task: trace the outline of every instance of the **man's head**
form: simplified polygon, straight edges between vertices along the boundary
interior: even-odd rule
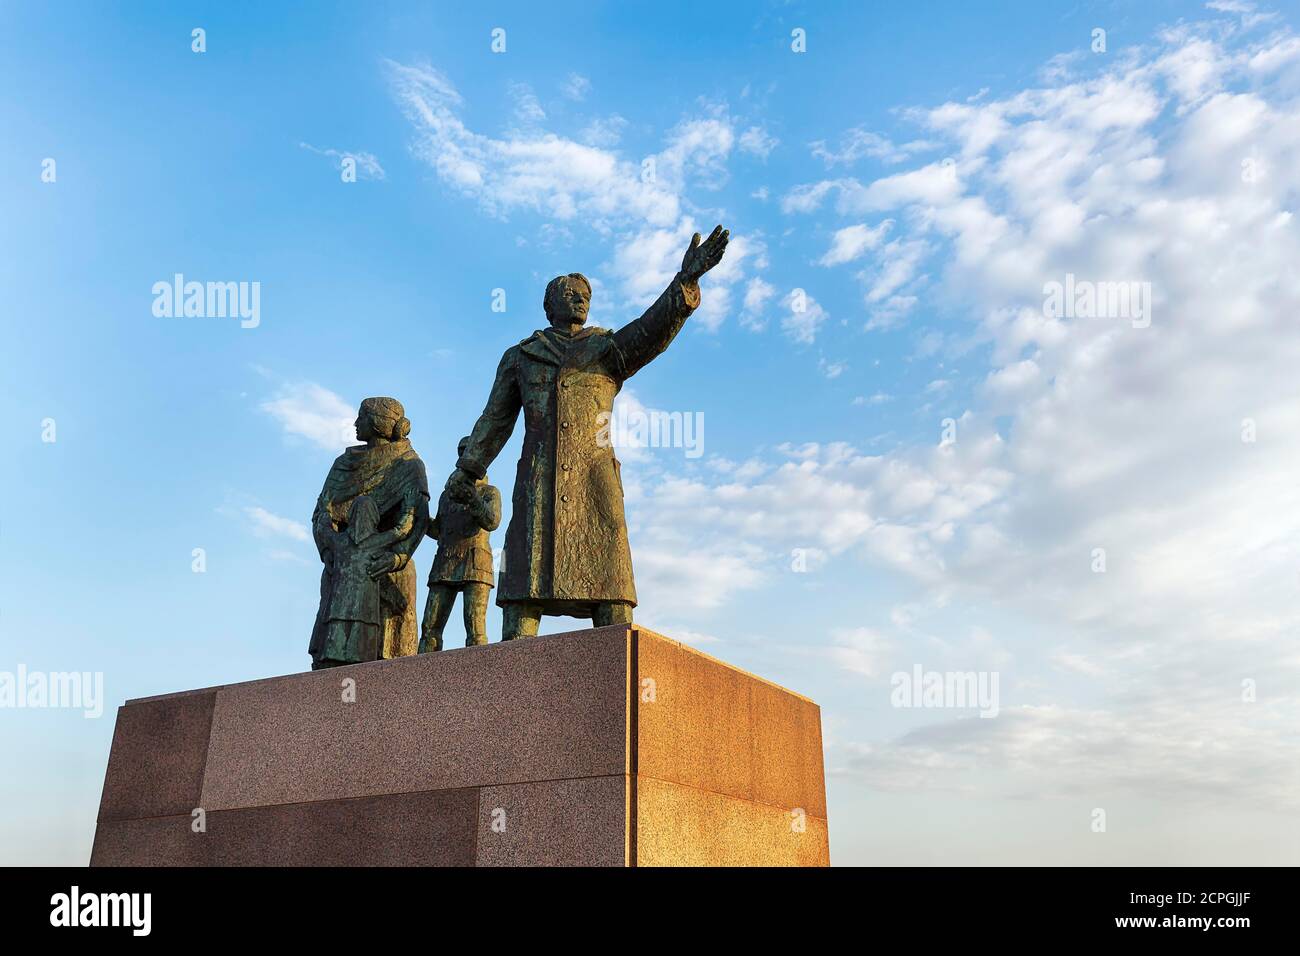
[[[587,278],[578,272],[556,277],[547,285],[544,297],[544,310],[550,324],[558,328],[570,328],[575,325],[583,325],[587,319],[591,296],[591,285]]]
[[[375,439],[398,440],[406,437],[410,430],[410,421],[405,417],[403,405],[397,400],[387,397],[366,398],[361,404],[355,424],[356,434],[359,441],[369,442]]]

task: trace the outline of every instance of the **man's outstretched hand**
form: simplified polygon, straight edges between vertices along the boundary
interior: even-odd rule
[[[689,281],[696,281],[720,262],[729,240],[729,231],[718,225],[702,243],[699,233],[695,233],[682,261],[681,274]]]
[[[453,470],[444,488],[453,500],[459,503],[467,503],[474,497],[475,487],[475,478],[458,468]]]

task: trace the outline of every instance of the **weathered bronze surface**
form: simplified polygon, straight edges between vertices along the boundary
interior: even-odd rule
[[[493,564],[489,533],[499,526],[501,519],[501,498],[498,489],[487,483],[486,477],[476,481],[470,493],[464,485],[442,492],[435,515],[430,519],[427,535],[439,543],[429,577],[429,596],[426,602],[419,650],[423,653],[440,650],[443,645],[443,632],[458,593],[462,595],[463,615],[467,646],[487,644],[486,617],[489,593],[493,585]],[[458,452],[463,455],[469,437],[460,441]]]
[[[314,668],[415,654],[418,644],[416,609],[417,579],[410,557],[422,539],[428,522],[429,495],[425,467],[407,439],[411,427],[400,402],[391,398],[367,398],[361,405],[356,422],[356,436],[366,444],[347,448],[332,464],[312,517],[313,534],[322,561],[321,602],[309,646]]]
[[[719,225],[703,243],[696,233],[683,259],[681,269],[655,303],[639,318],[616,331],[585,327],[591,295],[590,282],[578,272],[555,278],[547,287],[543,304],[550,326],[505,351],[486,405],[445,488],[458,501],[468,497],[510,437],[521,409],[525,420],[524,445],[516,476],[497,603],[504,608],[503,640],[535,635],[541,614],[594,618],[596,625],[629,622],[636,598],[624,511],[620,467],[608,438],[614,398],[624,382],[665,350],[700,303],[699,278],[722,259],[730,234]]]

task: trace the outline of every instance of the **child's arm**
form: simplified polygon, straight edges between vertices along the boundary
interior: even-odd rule
[[[407,512],[395,527],[388,531],[372,534],[359,543],[368,550],[373,551],[387,549],[397,542],[405,539],[410,533],[414,525],[414,516],[411,512]]]

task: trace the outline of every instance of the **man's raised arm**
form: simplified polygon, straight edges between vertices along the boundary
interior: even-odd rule
[[[655,303],[638,319],[617,330],[613,335],[624,365],[619,371],[621,378],[629,378],[664,351],[677,335],[687,319],[700,303],[699,278],[720,262],[729,239],[729,232],[718,225],[703,243],[699,234],[695,234],[684,256],[681,269]]]

